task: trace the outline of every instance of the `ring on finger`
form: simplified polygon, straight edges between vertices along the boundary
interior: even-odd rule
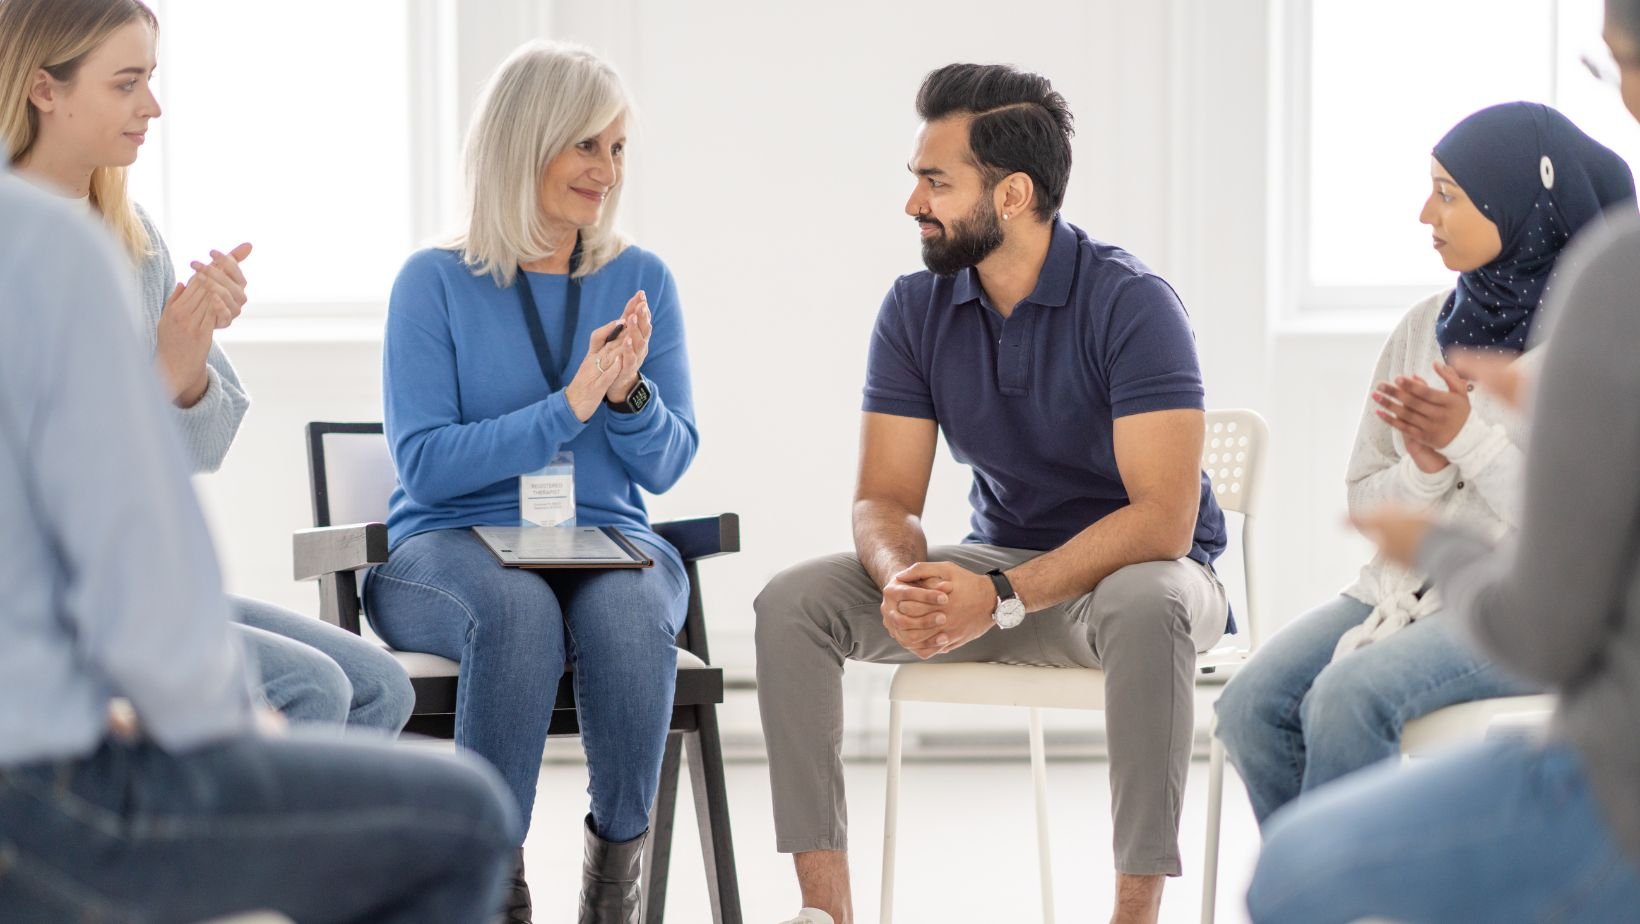
[[[602,372],[605,371],[602,356],[597,356],[595,359],[595,366],[598,372]]]

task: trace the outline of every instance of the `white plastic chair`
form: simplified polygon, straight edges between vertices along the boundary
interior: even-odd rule
[[[1029,709],[1029,739],[1036,807],[1043,919],[1054,921],[1044,743],[1040,710],[1050,708],[1104,711],[1104,672],[1093,669],[1038,667],[985,663],[913,663],[897,668],[891,685],[889,745],[880,918],[881,924],[890,924],[892,916],[899,781],[902,759],[902,702],[1018,706]],[[1268,427],[1255,411],[1238,409],[1207,412],[1203,464],[1222,509],[1243,515],[1241,546],[1247,609],[1236,613],[1249,644],[1239,648],[1241,636],[1198,657],[1198,674],[1210,674],[1244,662],[1256,640],[1254,552],[1250,539],[1258,484],[1268,438]]]
[[[1524,733],[1545,726],[1556,705],[1556,697],[1550,693],[1478,700],[1446,707],[1407,722],[1403,729],[1400,748],[1404,759],[1424,758],[1460,745],[1476,743],[1494,736]]]

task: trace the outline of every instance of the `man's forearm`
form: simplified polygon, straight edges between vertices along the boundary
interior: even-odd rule
[[[857,556],[879,588],[886,586],[893,575],[927,559],[927,541],[918,515],[899,505],[884,501],[863,499],[855,501],[853,511],[853,526]]]
[[[1194,525],[1192,518],[1189,530],[1181,531],[1178,516],[1131,504],[1095,522],[1063,545],[1008,571],[1009,580],[1029,612],[1042,610],[1090,592],[1105,578],[1126,566],[1148,561],[1172,561],[1189,553]]]

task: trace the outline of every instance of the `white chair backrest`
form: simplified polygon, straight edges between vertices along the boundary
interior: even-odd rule
[[[1257,555],[1254,546],[1253,521],[1256,514],[1268,441],[1268,426],[1257,412],[1245,408],[1207,411],[1202,467],[1209,477],[1215,497],[1224,511],[1242,516],[1240,548],[1233,546],[1218,563],[1220,576],[1235,600],[1234,590],[1241,590],[1246,607],[1236,606],[1235,613],[1238,624],[1237,646],[1255,650],[1261,639],[1256,574]],[[1240,581],[1229,566],[1239,558],[1241,566]]]
[[[397,483],[397,477],[387,441],[381,433],[357,433],[331,432],[323,435],[323,466],[331,525],[385,522],[390,496]]]
[[[1252,410],[1242,409],[1211,410],[1206,413],[1206,438],[1204,443],[1202,467],[1210,477],[1217,500],[1222,509],[1250,516],[1255,514],[1255,499],[1268,436],[1268,428],[1262,417]]]

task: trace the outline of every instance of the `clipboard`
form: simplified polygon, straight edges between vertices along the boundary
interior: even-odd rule
[[[475,526],[473,531],[504,567],[531,569],[600,569],[653,567],[654,562],[614,526],[534,527]]]

